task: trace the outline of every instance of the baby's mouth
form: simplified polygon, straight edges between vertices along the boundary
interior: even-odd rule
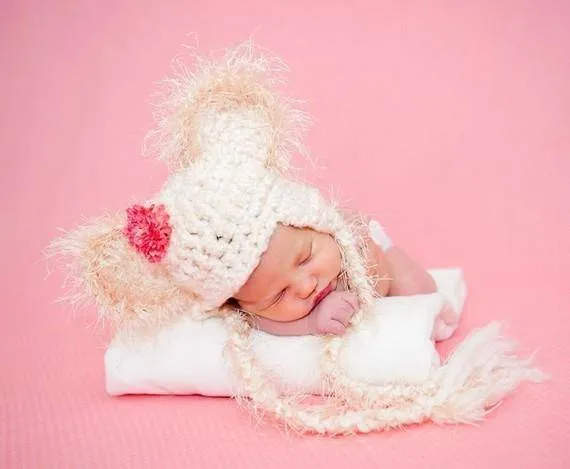
[[[332,282],[331,282],[316,296],[314,301],[313,308],[314,309],[328,294],[332,292],[333,288],[332,286]]]

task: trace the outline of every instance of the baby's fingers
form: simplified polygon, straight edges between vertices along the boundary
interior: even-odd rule
[[[329,334],[340,335],[344,334],[346,327],[343,323],[333,318],[331,318],[327,323],[323,331],[325,334]]]
[[[346,327],[347,327],[355,311],[352,307],[348,305],[344,305],[343,307],[339,307],[334,313],[331,319],[335,320],[341,323]]]
[[[358,308],[359,304],[358,299],[355,297],[357,296],[350,294],[352,295],[348,295],[344,298],[343,298],[346,303],[354,310],[355,310]]]

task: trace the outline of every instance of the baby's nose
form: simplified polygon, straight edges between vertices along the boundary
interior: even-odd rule
[[[307,275],[303,275],[298,278],[296,283],[296,287],[297,293],[300,298],[305,299],[309,297],[314,291],[316,287],[317,283],[316,277]]]

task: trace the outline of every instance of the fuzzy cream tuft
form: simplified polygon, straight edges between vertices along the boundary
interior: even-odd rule
[[[155,119],[158,127],[149,133],[145,140],[144,153],[166,161],[174,169],[187,167],[201,157],[208,149],[203,137],[204,127],[210,124],[212,113],[222,115],[238,111],[250,111],[249,116],[255,115],[268,132],[265,160],[266,166],[283,171],[289,169],[289,159],[292,152],[307,153],[302,141],[302,137],[310,121],[308,115],[295,108],[297,101],[278,95],[277,88],[285,82],[285,73],[288,69],[281,59],[264,54],[250,41],[246,41],[228,50],[222,58],[199,56],[196,50],[191,50],[194,61],[194,71],[179,61],[175,65],[173,76],[163,81],[163,90],[155,107]],[[240,148],[239,132],[227,132],[234,140],[235,148]]]

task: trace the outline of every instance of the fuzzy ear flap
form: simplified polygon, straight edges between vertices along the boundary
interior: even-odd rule
[[[58,239],[50,247],[49,254],[63,259],[66,265],[67,275],[66,284],[70,291],[66,299],[74,305],[81,306],[87,303],[94,303],[97,308],[99,320],[108,321],[116,332],[127,337],[147,333],[151,333],[181,314],[190,313],[198,309],[198,302],[196,297],[190,293],[182,290],[172,282],[164,265],[151,263],[129,245],[128,239],[124,232],[127,217],[123,215],[103,216],[91,221]]]

